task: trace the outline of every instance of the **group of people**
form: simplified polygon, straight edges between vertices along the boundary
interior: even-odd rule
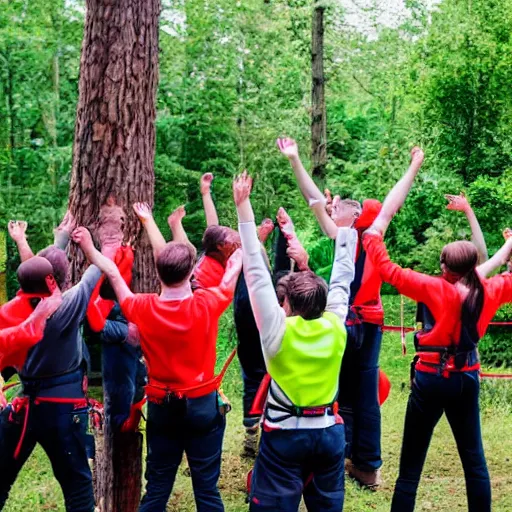
[[[6,377],[16,371],[22,384],[21,394],[0,408],[0,511],[7,500],[11,486],[37,443],[46,451],[61,487],[68,512],[94,512],[94,500],[91,474],[87,387],[88,357],[81,326],[98,335],[102,344],[107,414],[112,428],[123,432],[138,428],[143,393],[148,403],[147,426],[146,490],[139,511],[164,512],[184,453],[188,462],[198,512],[224,510],[218,484],[228,401],[220,390],[221,375],[215,375],[216,345],[220,318],[232,303],[243,379],[244,455],[256,457],[250,484],[249,505],[250,511],[297,511],[302,498],[309,511],[338,512],[343,509],[345,472],[364,486],[375,490],[380,485],[381,449],[381,420],[379,402],[379,358],[384,314],[380,297],[381,284],[386,281],[417,302],[422,328],[415,335],[416,354],[412,367],[411,391],[406,412],[399,474],[391,507],[392,512],[413,512],[422,469],[434,429],[444,412],[450,424],[464,469],[469,512],[491,511],[491,485],[483,450],[479,410],[479,363],[477,345],[498,308],[512,299],[512,273],[486,277],[510,259],[512,236],[489,261],[479,224],[464,196],[448,196],[449,208],[466,212],[475,242],[459,241],[444,246],[440,260],[442,275],[435,277],[404,269],[390,261],[383,238],[392,219],[406,199],[425,158],[421,149],[412,149],[410,166],[382,203],[372,198],[360,202],[321,193],[301,163],[296,142],[290,139],[278,139],[277,146],[290,163],[300,189],[326,236],[334,241],[335,253],[329,284],[309,268],[308,257],[284,208],[257,226],[251,204],[252,179],[246,172],[234,178],[233,197],[238,216],[238,231],[220,225],[211,193],[212,174],[203,175],[200,186],[207,224],[200,258],[181,224],[186,210],[181,206],[168,218],[173,240],[166,243],[146,202],[132,205],[151,243],[160,286],[160,293],[135,293],[131,290],[133,249],[123,243],[123,211],[113,200],[103,207],[93,233],[102,250],[98,250],[88,228],[77,226],[69,213],[55,232],[55,244],[34,255],[27,242],[24,222],[11,222],[8,230],[18,246],[22,262],[17,272],[20,289],[15,298],[0,308],[0,368]],[[78,246],[89,264],[78,285],[68,286],[69,264],[66,248],[71,241]],[[277,235],[272,266],[263,245],[274,229]]]

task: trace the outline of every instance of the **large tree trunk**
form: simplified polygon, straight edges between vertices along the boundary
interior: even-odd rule
[[[327,146],[325,92],[324,61],[324,15],[325,7],[320,5],[316,5],[313,12],[312,33],[311,59],[312,73],[312,112],[311,117],[312,167],[312,174],[320,179],[324,179],[327,156]]]
[[[78,223],[94,229],[101,208],[111,196],[127,213],[125,235],[127,239],[141,234],[140,224],[133,213],[131,206],[136,201],[148,201],[152,207],[154,190],[155,104],[158,76],[158,24],[161,0],[88,0],[81,62],[79,92],[70,193],[70,208]],[[137,244],[134,281],[135,291],[154,291],[156,284],[152,254],[146,239]],[[76,281],[81,273],[82,267],[80,260],[74,257],[71,280]]]
[[[157,282],[151,250],[131,207],[134,202],[146,200],[152,207],[154,194],[155,104],[158,76],[158,26],[161,0],[88,0],[81,60],[79,91],[69,206],[78,223],[96,232],[101,208],[114,202],[124,210],[123,229],[125,240],[135,239],[136,254],[133,285],[135,291],[156,291]],[[140,500],[142,440],[141,433],[113,435],[109,428],[110,422],[107,417],[104,431],[96,434],[97,449],[95,483],[96,500],[99,512],[136,512]],[[84,261],[81,254],[72,247],[72,281],[76,282],[82,273]]]

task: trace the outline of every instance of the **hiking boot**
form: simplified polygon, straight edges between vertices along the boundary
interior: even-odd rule
[[[371,490],[376,490],[381,484],[381,473],[380,469],[375,470],[371,471],[364,471],[359,469],[351,463],[347,465],[347,470],[349,477],[353,479],[359,483],[363,487],[367,488]]]
[[[242,457],[246,458],[255,459],[258,451],[258,437],[259,425],[245,429],[245,435],[243,447]]]

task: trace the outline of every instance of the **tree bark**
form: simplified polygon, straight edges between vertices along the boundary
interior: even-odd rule
[[[124,212],[121,217],[125,241],[135,239],[135,263],[133,285],[134,291],[155,292],[158,286],[151,248],[132,209],[133,202],[144,201],[154,205],[155,104],[158,78],[158,28],[161,0],[88,0],[80,69],[79,98],[77,110],[69,207],[78,224],[89,228],[93,233],[101,238],[98,221],[109,206],[116,205]],[[142,462],[142,437],[141,433],[113,434],[107,426],[111,423],[107,417],[104,431],[96,433],[97,453],[95,461],[94,485],[98,510],[102,512],[136,512],[140,501]],[[71,280],[77,282],[84,268],[83,255],[72,246]]]
[[[155,119],[155,104],[158,76],[158,25],[160,10],[160,0],[88,0],[81,60],[79,91],[69,206],[79,225],[90,227],[94,232],[100,209],[110,196],[126,211],[125,238],[140,237],[142,231],[131,207],[134,202],[146,201],[153,207],[154,181]],[[157,283],[152,254],[146,238],[142,237],[136,247],[134,282],[135,291],[155,291]],[[77,282],[83,268],[82,255],[74,253],[71,280]]]
[[[313,176],[323,179],[325,176],[325,171],[327,159],[327,146],[325,92],[324,59],[324,17],[325,7],[318,5],[314,7],[312,27],[311,59],[312,77],[312,102],[311,125],[311,144],[312,172]]]

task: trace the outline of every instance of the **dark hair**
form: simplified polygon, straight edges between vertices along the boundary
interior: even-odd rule
[[[50,262],[46,258],[35,256],[20,264],[17,270],[17,276],[20,287],[25,293],[42,294],[50,293],[46,281],[46,277],[53,275],[53,268]]]
[[[469,290],[468,294],[463,303],[462,307],[461,318],[463,326],[468,329],[473,338],[478,340],[477,329],[477,324],[483,308],[484,300],[484,288],[476,269],[478,261],[478,252],[475,246],[471,242],[465,241],[459,241],[448,244],[444,247],[441,256],[441,263],[445,265],[448,271],[457,276],[463,284],[467,286]]]
[[[43,257],[49,261],[53,268],[53,274],[56,282],[60,289],[64,290],[68,281],[69,261],[66,252],[54,245],[52,245],[38,252],[37,256]]]
[[[109,300],[117,301],[117,297],[111,285],[110,281],[106,278],[105,278],[101,284],[100,286],[99,295],[102,299]]]
[[[156,263],[158,274],[161,280],[165,285],[170,286],[181,283],[190,275],[194,267],[196,259],[196,250],[191,244],[172,242],[168,242],[158,256]]]
[[[284,286],[285,295],[288,299],[292,313],[300,316],[306,320],[312,320],[321,317],[325,310],[327,304],[328,286],[324,279],[318,276],[313,271],[304,271],[290,274],[279,281],[278,285]]]
[[[214,225],[215,226],[210,226],[205,230],[202,241],[202,247],[205,254],[216,259],[220,260],[221,263],[230,256],[235,249],[240,246],[240,240],[238,232],[228,227],[224,226]],[[229,246],[227,253],[222,250],[223,246]]]

